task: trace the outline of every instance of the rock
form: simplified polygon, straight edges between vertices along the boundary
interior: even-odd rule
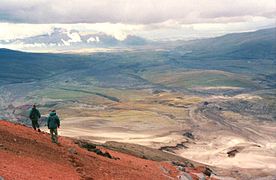
[[[155,94],[159,94],[163,92],[164,92],[166,91],[159,90],[155,90],[151,93]]]
[[[207,106],[209,104],[206,100],[203,104],[205,106]]]
[[[190,162],[186,160],[185,163],[187,167],[191,168],[195,168],[195,166]]]
[[[186,148],[184,149],[189,148],[183,144],[184,143],[186,142],[182,142],[182,143],[180,143],[175,146],[177,148],[175,149],[179,149]]]
[[[0,144],[0,148],[4,147],[4,145],[2,144]]]
[[[68,152],[71,154],[77,154],[76,150],[73,148],[68,148]]]
[[[98,149],[96,145],[91,143],[87,141],[81,140],[75,140],[75,143],[79,145],[79,146],[88,150],[88,151],[96,153],[98,155],[106,157],[112,159],[116,159],[118,158],[114,158],[107,152],[103,152],[99,149]],[[72,151],[71,149],[70,151]],[[69,149],[68,150],[69,152]]]
[[[99,155],[103,155],[102,151],[98,149],[96,149],[92,151]]]
[[[185,171],[185,168],[181,166],[177,166],[178,170],[183,171]]]
[[[90,151],[94,151],[92,150],[96,149],[96,145],[87,141],[83,140],[75,140],[75,144],[78,144],[80,147],[85,148]]]
[[[163,146],[165,147],[160,147],[159,150],[163,151],[172,152],[170,153],[175,153],[173,149],[171,149],[176,147],[172,146]]]
[[[17,139],[14,138],[13,141],[16,142],[17,142]]]
[[[149,159],[144,155],[143,154],[141,158],[144,159]]]
[[[112,159],[116,159],[118,158],[114,158],[107,152],[103,152],[99,149],[96,149],[92,151],[94,152],[98,155],[106,157]]]
[[[229,158],[230,157],[235,157],[236,153],[240,152],[236,149],[232,150],[227,152]]]
[[[175,153],[174,150],[184,149],[189,148],[183,144],[187,142],[185,141],[180,143],[179,143],[174,146],[163,146],[159,148],[159,150],[163,151],[172,152],[170,153]]]
[[[83,168],[79,167],[78,168],[77,166],[76,171],[79,173],[83,172]]]
[[[173,161],[172,164],[176,166],[181,170],[181,168],[184,172],[185,168],[185,167],[194,168],[194,166],[191,162],[187,161],[183,162]]]
[[[112,156],[107,152],[105,152],[103,156],[107,157],[108,158],[112,159]]]
[[[206,178],[203,173],[200,173],[196,174],[199,180],[206,180]]]
[[[179,180],[193,180],[193,178],[187,173],[184,172],[179,176]]]
[[[205,173],[205,175],[210,177],[213,173],[213,171],[209,168],[207,166],[203,172],[204,175]]]
[[[194,140],[195,139],[193,134],[191,133],[193,132],[186,132],[182,135]]]

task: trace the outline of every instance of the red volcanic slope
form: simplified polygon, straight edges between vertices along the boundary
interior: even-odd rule
[[[158,162],[142,159],[129,155],[105,149],[101,147],[101,150],[110,152],[109,153],[114,157],[120,158],[116,160],[107,158],[81,148],[74,143],[72,139],[64,137],[59,138],[61,146],[51,143],[50,137],[48,133],[39,133],[27,127],[0,120],[0,176],[7,180],[20,179],[18,180],[45,179],[64,180],[87,179],[85,180],[94,179],[100,180],[104,179],[108,180],[113,179],[121,179],[119,180],[130,179],[132,180],[139,179],[145,180],[150,179],[154,180],[171,179],[176,179],[180,172],[168,162]]]

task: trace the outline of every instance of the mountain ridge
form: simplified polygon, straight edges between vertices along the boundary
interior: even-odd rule
[[[90,34],[84,34],[84,35],[80,32],[76,30],[71,30],[69,31],[65,29],[59,28],[54,28],[52,32],[45,34],[38,35],[24,38],[11,40],[7,41],[0,40],[0,44],[6,45],[20,45],[27,48],[42,49],[57,49],[62,50],[70,48],[77,49],[84,48],[107,47],[105,48],[112,47],[136,46],[146,45],[150,41],[145,39],[138,36],[132,35],[128,35],[123,39],[118,39],[115,37],[101,32]]]
[[[71,51],[76,52],[81,52],[81,49],[106,48],[132,48],[133,50],[137,49],[162,49],[167,48],[172,49],[172,53],[185,52],[182,57],[188,59],[206,59],[210,58],[233,59],[260,59],[264,58],[269,59],[276,59],[276,28],[270,28],[250,32],[234,33],[224,35],[212,38],[201,39],[185,41],[161,42],[150,41],[135,35],[129,35],[123,40],[119,40],[112,36],[102,33],[98,33],[86,35],[82,35],[77,31],[68,31],[56,29],[50,34],[40,35],[20,40],[16,40],[6,43],[6,45],[14,43],[18,43],[18,41],[22,41],[21,43],[33,44],[39,49],[44,49],[48,46],[50,51],[53,50],[56,52],[66,53]]]
[[[261,58],[276,59],[276,28],[271,28],[250,32],[238,33],[234,33],[228,34],[218,37],[203,39],[188,41],[177,47],[178,50],[193,51],[190,53],[185,55],[184,57],[195,58],[209,58],[213,57],[222,58],[226,58],[231,59],[229,58],[259,59]]]

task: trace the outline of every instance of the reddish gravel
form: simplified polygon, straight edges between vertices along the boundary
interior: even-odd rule
[[[65,180],[76,179],[95,179],[99,180],[104,179],[108,180],[113,179],[118,179],[122,180],[127,179],[135,180],[136,179],[141,179],[145,180],[150,179],[154,180],[171,179],[176,179],[180,172],[168,162],[158,162],[142,159],[129,155],[105,149],[100,147],[101,150],[109,152],[114,157],[120,158],[116,160],[107,158],[81,148],[74,143],[72,139],[63,137],[58,138],[61,144],[60,146],[51,143],[49,133],[39,133],[27,127],[0,120],[0,175],[6,180],[10,180],[17,179],[21,180],[40,179],[52,179],[56,180],[61,179]]]

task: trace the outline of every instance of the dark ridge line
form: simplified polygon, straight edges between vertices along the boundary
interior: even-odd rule
[[[96,92],[92,92],[84,90],[74,89],[62,88],[58,88],[58,89],[77,92],[82,92],[84,93],[96,95],[107,99],[115,102],[121,102],[119,101],[121,100],[116,97],[110,96],[100,93]]]

